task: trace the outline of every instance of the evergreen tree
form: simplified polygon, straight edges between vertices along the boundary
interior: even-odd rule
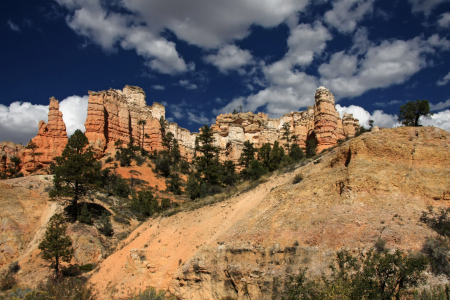
[[[186,187],[186,192],[192,201],[193,200],[200,197],[200,193],[201,181],[197,177],[195,173],[191,173],[191,174],[189,177]]]
[[[250,164],[251,161],[255,159],[255,152],[257,152],[257,149],[254,148],[254,144],[248,140],[244,142],[244,147],[241,154],[239,161],[240,165],[242,165],[246,168],[248,168]]]
[[[46,230],[44,240],[40,243],[38,247],[42,252],[42,259],[49,261],[54,268],[56,274],[59,278],[59,271],[60,261],[69,262],[73,255],[72,242],[69,236],[66,235],[67,226],[65,222],[64,218],[62,214],[56,214],[51,217],[48,225]]]
[[[405,126],[420,126],[420,120],[419,122],[420,117],[424,116],[424,117],[428,118],[434,114],[430,112],[429,102],[426,100],[421,100],[417,99],[416,101],[410,101],[404,105],[400,106],[400,112],[399,110],[398,121],[400,122]]]
[[[138,121],[138,125],[142,125],[142,135],[141,148],[144,149],[144,140],[145,134],[144,129],[146,124],[146,120],[141,119],[141,120]]]
[[[228,160],[224,162],[222,169],[222,173],[221,180],[222,184],[227,185],[225,186],[230,186],[234,185],[237,181],[238,179],[238,175],[236,172],[234,162]]]
[[[158,209],[159,204],[157,199],[150,190],[147,190],[143,189],[145,190],[141,190],[136,194],[134,194],[130,205],[132,210],[136,212],[140,213],[147,217],[149,217],[153,215]]]
[[[317,142],[315,138],[313,138],[311,139],[306,141],[306,157],[309,158],[315,156],[316,156],[316,152]]]
[[[258,160],[261,161],[265,168],[269,169],[270,163],[270,156],[272,148],[270,143],[264,143],[260,149],[259,147],[258,154]]]
[[[270,153],[270,157],[269,170],[272,171],[273,171],[279,168],[282,158],[283,160],[284,154],[284,149],[283,147],[279,145],[278,141],[276,141],[275,140],[274,145]]]
[[[104,211],[99,219],[97,223],[97,227],[98,229],[103,235],[108,236],[112,236],[114,232],[113,229],[110,219],[110,218],[109,214],[105,211]]]
[[[289,154],[289,155],[294,161],[298,161],[304,158],[305,156],[304,152],[303,151],[298,144],[292,144],[291,150]]]
[[[257,160],[251,160],[249,168],[242,170],[241,174],[244,178],[252,180],[256,180],[260,178],[263,175],[267,173],[267,169]]]
[[[90,148],[84,149],[88,144],[88,140],[82,131],[76,130],[74,134],[70,137],[66,146],[61,156],[56,158],[55,173],[53,182],[55,187],[48,193],[51,198],[64,197],[71,197],[71,203],[73,206],[73,216],[76,220],[78,200],[89,192],[95,183],[100,173],[101,166],[96,161],[93,153]]]
[[[178,174],[179,173],[176,173],[172,174],[171,178],[168,183],[167,189],[175,195],[180,195],[181,193],[181,188],[180,190],[181,184],[181,179]]]
[[[85,224],[91,225],[92,223],[92,215],[88,208],[87,204],[85,203],[83,206],[83,207],[79,216],[78,217],[78,221]]]
[[[214,140],[213,133],[211,129],[207,124],[201,128],[201,132],[198,137],[200,144],[198,150],[202,155],[196,157],[196,162],[198,170],[203,176],[204,182],[208,185],[217,185],[219,177],[218,170],[218,161],[217,156],[219,152],[219,148],[213,145]]]
[[[179,146],[178,141],[177,139],[173,139],[172,142],[172,148],[170,153],[172,161],[174,164],[175,165],[179,165],[177,164],[181,161],[182,157],[181,155]]]
[[[11,159],[11,161],[14,165],[15,170],[18,171],[19,171],[19,166],[21,162],[21,159],[19,157],[15,156],[11,157],[10,161]]]

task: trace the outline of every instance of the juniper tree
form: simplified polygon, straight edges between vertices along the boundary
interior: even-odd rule
[[[70,198],[73,206],[73,216],[75,220],[77,216],[77,207],[78,201],[90,191],[100,174],[101,165],[97,163],[92,150],[88,145],[88,140],[82,131],[76,130],[74,134],[70,137],[66,146],[62,153],[62,155],[56,158],[55,173],[53,181],[54,187],[49,193],[50,198]]]
[[[421,100],[417,99],[416,101],[410,101],[404,105],[400,106],[400,109],[398,117],[398,121],[402,123],[403,125],[408,126],[420,126],[420,122],[419,118],[423,116],[427,118],[431,117],[434,114],[430,112],[430,108],[428,100]]]
[[[57,277],[59,277],[59,271],[60,261],[69,262],[73,255],[72,242],[69,236],[66,235],[67,226],[65,222],[64,218],[62,214],[56,214],[51,217],[48,225],[46,229],[44,240],[40,243],[38,247],[42,252],[42,258],[50,262],[55,271]]]

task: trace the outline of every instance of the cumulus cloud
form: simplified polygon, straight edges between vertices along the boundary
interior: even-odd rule
[[[412,6],[412,12],[415,13],[423,13],[427,16],[429,16],[433,9],[437,7],[439,4],[443,3],[448,0],[409,0],[409,2]]]
[[[20,32],[20,30],[19,26],[14,23],[10,20],[8,20],[7,23],[8,27],[13,31]]]
[[[186,72],[194,69],[195,65],[188,63],[179,55],[173,42],[167,40],[161,34],[168,30],[174,33],[180,39],[205,49],[220,49],[216,58],[210,58],[221,71],[230,70],[249,62],[249,51],[234,49],[223,45],[242,39],[249,35],[251,25],[259,25],[266,27],[275,27],[305,8],[309,0],[269,0],[262,2],[258,0],[226,1],[215,1],[203,0],[197,1],[169,0],[164,1],[154,0],[129,0],[108,2],[99,0],[56,0],[59,5],[68,9],[69,13],[66,18],[67,23],[75,32],[109,52],[117,51],[118,46],[128,50],[133,50],[146,59],[146,65],[152,70],[166,74],[176,74]],[[236,53],[230,53],[230,50],[236,50]]]
[[[60,110],[63,114],[63,119],[66,126],[66,130],[69,137],[75,132],[75,130],[79,129],[84,132],[85,128],[84,124],[87,117],[88,97],[87,95],[82,97],[78,96],[71,96],[67,98],[60,102]]]
[[[366,14],[372,13],[373,9],[373,4],[375,0],[338,0],[334,1],[332,10],[325,13],[324,18],[326,23],[334,27],[339,31],[343,33],[350,33],[354,31],[356,27],[358,22],[361,21]]]
[[[397,116],[384,113],[382,110],[375,110],[372,114],[367,111],[363,108],[359,106],[351,105],[349,107],[345,107],[338,104],[337,103],[336,108],[339,113],[341,117],[346,113],[353,114],[353,116],[359,120],[359,124],[367,128],[369,127],[369,120],[374,120],[374,126],[385,127],[389,128],[398,126],[400,125],[397,120]]]
[[[439,86],[441,86],[446,85],[449,81],[450,83],[450,71],[446,76],[439,80],[438,80],[436,84]]]
[[[212,54],[205,56],[204,60],[209,63],[217,67],[221,73],[227,74],[231,70],[240,70],[243,66],[248,65],[252,63],[252,57],[251,53],[247,50],[243,50],[234,45],[225,45],[218,50],[216,54]]]
[[[310,65],[316,55],[320,55],[326,47],[326,42],[332,39],[331,35],[325,27],[319,21],[313,25],[307,24],[301,24],[292,29],[287,42],[289,50],[285,58],[293,65],[306,66]]]
[[[403,83],[420,70],[427,66],[426,54],[434,52],[433,47],[438,47],[443,42],[438,38],[433,40],[433,42],[418,37],[407,41],[397,40],[382,41],[379,45],[370,44],[363,56],[356,54],[350,54],[343,51],[333,54],[329,62],[321,65],[318,70],[321,76],[320,83],[333,91],[337,98],[352,97],[358,96],[369,90],[379,88],[384,88],[395,84],[399,84]]]
[[[48,123],[48,106],[32,104],[28,102],[14,102],[7,106],[0,104],[0,141],[7,140],[18,143],[27,144],[29,140],[36,136],[38,132],[38,125],[41,120]],[[60,102],[60,110],[63,114],[63,119],[66,125],[66,129],[69,136],[77,129],[85,130],[84,125],[87,115],[88,96],[78,97],[80,96],[71,96]]]
[[[450,107],[450,99],[449,99],[444,102],[440,102],[436,104],[432,104],[432,103],[429,104],[430,106],[431,111],[436,111],[444,109]]]
[[[436,113],[432,116],[429,118],[421,118],[421,124],[424,126],[434,126],[443,129],[447,131],[450,131],[450,110],[447,109],[447,110]]]
[[[441,27],[445,28],[449,28],[450,26],[450,14],[449,12],[445,12],[447,13],[444,13],[439,16],[438,25]]]
[[[161,85],[152,85],[151,87],[156,90],[165,90],[165,87]]]
[[[0,141],[11,141],[17,143],[27,144],[29,140],[38,134],[38,124],[41,119],[47,122],[48,114],[48,106],[40,105],[34,105],[28,102],[14,102],[7,106],[0,104]]]

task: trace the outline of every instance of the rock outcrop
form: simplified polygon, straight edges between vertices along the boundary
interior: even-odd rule
[[[17,144],[9,141],[2,141],[4,142],[0,142],[0,173],[3,173],[7,169],[13,165],[12,161],[11,163],[11,158],[15,156],[20,157],[24,149],[24,147],[21,143]],[[19,166],[20,169],[23,166]]]
[[[22,159],[25,171],[31,172],[41,168],[53,162],[56,157],[60,156],[66,145],[68,140],[65,124],[63,120],[63,115],[59,108],[59,102],[54,97],[50,97],[50,101],[48,117],[48,121],[47,125],[44,121],[39,121],[39,130],[37,136],[31,140],[38,147],[35,151],[29,150],[24,151]]]
[[[337,145],[339,140],[343,140],[347,137],[353,137],[359,128],[359,122],[350,114],[345,114],[344,121],[340,117],[335,107],[335,103],[334,96],[325,87],[319,87],[316,92],[314,106],[308,107],[306,111],[300,112],[293,112],[286,114],[279,119],[270,119],[267,115],[262,113],[254,114],[252,112],[233,114],[223,114],[218,116],[215,123],[212,127],[215,134],[216,144],[221,149],[220,156],[222,160],[230,160],[237,162],[242,151],[243,143],[247,140],[255,144],[255,147],[260,147],[267,142],[273,145],[274,141],[278,141],[282,144],[286,143],[282,140],[283,132],[282,126],[288,122],[293,135],[297,135],[297,142],[301,148],[306,149],[306,141],[313,139],[317,140],[317,146],[316,150],[319,154],[323,150]]]

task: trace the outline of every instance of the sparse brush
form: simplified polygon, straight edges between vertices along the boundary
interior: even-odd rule
[[[295,184],[300,183],[303,179],[303,175],[301,174],[296,174],[294,178],[292,183]]]

